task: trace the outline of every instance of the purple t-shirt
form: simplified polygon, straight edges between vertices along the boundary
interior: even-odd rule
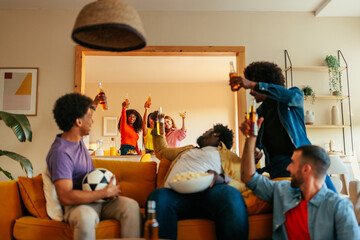
[[[56,138],[50,149],[46,158],[47,166],[53,182],[60,179],[68,179],[73,181],[73,189],[82,189],[82,179],[86,174],[94,169],[94,165],[86,147],[85,146],[82,139],[78,142],[72,142],[62,138],[60,133]]]

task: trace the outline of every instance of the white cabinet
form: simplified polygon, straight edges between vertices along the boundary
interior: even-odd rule
[[[343,88],[342,95],[338,96],[330,95],[328,88],[328,66],[293,66],[288,51],[285,49],[285,68],[284,70],[287,87],[297,86],[301,89],[305,84],[311,86],[315,92],[315,102],[311,104],[311,97],[308,97],[304,104],[304,108],[315,108],[314,112],[316,117],[313,125],[306,125],[307,131],[309,136],[314,131],[324,131],[320,133],[325,142],[333,138],[342,138],[342,146],[338,146],[337,149],[342,148],[343,153],[346,155],[353,155],[354,151],[353,142],[353,137],[351,113],[351,109],[349,85],[348,72],[348,65],[343,55],[339,49],[337,53],[338,58],[342,66],[340,69],[341,73],[341,80]],[[331,125],[331,110],[332,106],[336,106],[339,110],[340,118],[340,125]],[[309,137],[311,142],[313,140]]]

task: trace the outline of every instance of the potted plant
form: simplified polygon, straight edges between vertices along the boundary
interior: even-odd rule
[[[338,58],[332,55],[327,55],[325,59],[326,63],[328,67],[329,81],[329,90],[332,95],[341,95],[342,91],[341,76],[340,67],[340,63]]]
[[[16,136],[20,142],[25,142],[27,139],[30,143],[32,140],[32,133],[30,124],[26,116],[22,114],[13,114],[1,111],[0,112],[0,120],[3,120],[7,126],[11,128]],[[16,153],[0,149],[0,156],[6,156],[16,161],[18,161],[26,173],[27,177],[32,177],[33,173],[33,167],[30,160]],[[12,180],[14,179],[11,174],[11,173],[7,171],[0,167],[0,172],[4,172],[5,176]]]
[[[314,90],[309,86],[308,85],[304,86],[300,89],[303,91],[304,95],[304,99],[307,100],[307,99],[310,95],[312,98],[311,103],[313,104],[315,101],[315,94]]]

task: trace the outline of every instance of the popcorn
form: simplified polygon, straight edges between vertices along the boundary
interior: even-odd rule
[[[206,176],[211,175],[211,173],[197,172],[182,172],[184,173],[179,173],[174,176],[169,182],[175,182],[186,181],[192,179],[200,178]]]

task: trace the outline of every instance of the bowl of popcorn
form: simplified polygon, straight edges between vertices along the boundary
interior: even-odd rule
[[[198,172],[183,172],[185,173],[180,173],[175,175],[169,182],[170,187],[175,191],[179,193],[193,193],[202,191],[208,188],[210,185],[214,177],[214,175],[210,173]]]

